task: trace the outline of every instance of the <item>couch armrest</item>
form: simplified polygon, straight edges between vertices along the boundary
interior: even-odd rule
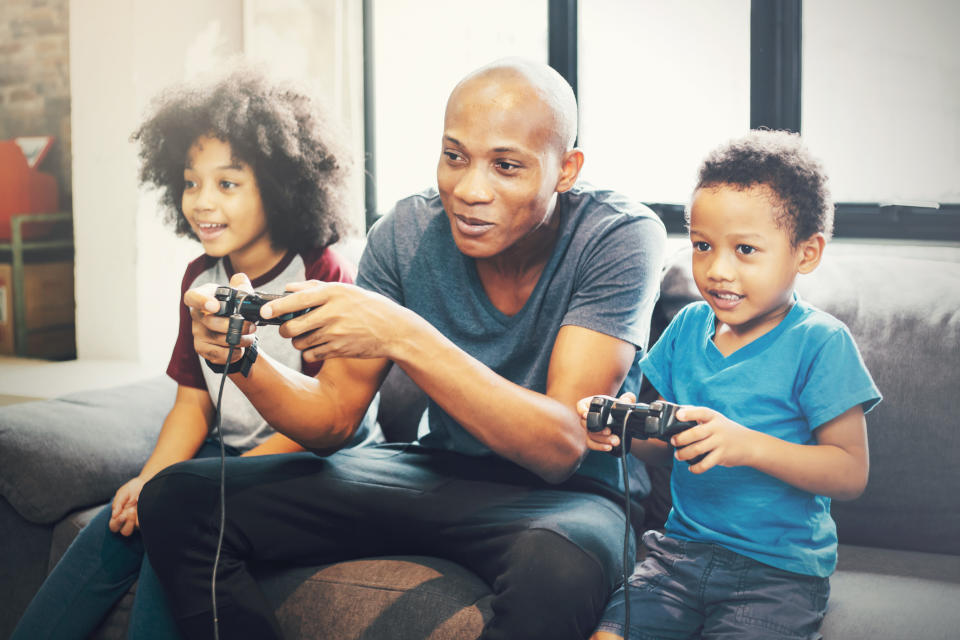
[[[36,523],[52,523],[74,509],[107,501],[119,486],[138,472],[154,447],[163,420],[173,404],[177,385],[164,375],[150,380],[116,388],[80,392],[51,400],[0,407],[0,493],[24,519]]]

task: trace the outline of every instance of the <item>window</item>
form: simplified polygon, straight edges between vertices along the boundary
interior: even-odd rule
[[[373,33],[375,96],[375,171],[377,211],[384,214],[399,199],[436,184],[436,167],[440,152],[444,108],[448,95],[456,83],[471,70],[501,57],[518,56],[547,62],[547,3],[491,0],[476,4],[442,0],[394,1],[373,1]]]
[[[728,0],[724,2],[593,0],[580,3],[579,55],[580,145],[586,157],[582,176],[598,186],[613,188],[646,202],[687,203],[699,163],[710,148],[749,129],[750,93],[750,0]]]
[[[916,0],[912,2],[853,0],[838,3],[827,0],[806,0],[803,5],[803,53],[802,128],[805,139],[823,160],[830,174],[834,199],[843,202],[960,202],[960,49],[956,45],[956,25],[960,23],[960,4],[941,0]]]

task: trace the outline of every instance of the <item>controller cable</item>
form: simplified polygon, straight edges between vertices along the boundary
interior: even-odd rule
[[[219,630],[216,595],[216,579],[225,528],[225,447],[221,427],[222,412],[221,407],[223,393],[226,380],[231,370],[233,354],[240,341],[244,319],[240,314],[236,313],[230,316],[226,339],[229,346],[227,359],[222,372],[221,380],[217,397],[215,427],[219,443],[220,457],[219,499],[220,509],[220,517],[218,537],[211,578],[211,593],[213,624],[214,639],[219,640]]]
[[[624,638],[629,638],[630,622],[629,577],[632,573],[634,563],[630,557],[629,548],[629,541],[631,529],[629,478],[627,459],[629,448],[626,443],[628,420],[634,409],[629,409],[625,414],[621,424],[620,441],[620,457],[624,483],[624,498],[625,526],[623,548],[623,584],[624,606]]]

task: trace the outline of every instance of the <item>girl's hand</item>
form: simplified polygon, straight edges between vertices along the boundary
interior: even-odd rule
[[[697,421],[698,425],[673,436],[670,443],[676,448],[675,459],[683,461],[691,460],[702,454],[706,454],[703,460],[688,467],[694,473],[702,473],[717,465],[726,467],[741,466],[752,466],[756,449],[755,436],[759,433],[727,418],[714,410],[702,407],[683,407],[676,412],[677,419],[683,421]]]
[[[602,430],[598,432],[593,432],[587,429],[587,417],[591,401],[594,396],[589,396],[578,401],[576,407],[577,412],[580,417],[580,421],[587,434],[587,445],[589,449],[597,451],[608,452],[620,444],[620,437],[614,434],[610,428],[606,427]],[[629,392],[622,395],[619,400],[625,402],[632,403],[636,402],[635,395]]]
[[[229,318],[213,315],[220,309],[220,302],[214,297],[218,285],[210,283],[187,291],[184,296],[184,303],[190,308],[194,346],[197,354],[215,364],[225,364],[229,348],[226,337],[229,322]],[[245,274],[237,273],[230,279],[230,287],[252,292],[250,281]],[[250,346],[256,326],[249,322],[244,322],[240,347]],[[233,363],[243,356],[243,349],[234,349]]]
[[[130,536],[134,530],[139,528],[139,522],[137,512],[137,504],[140,493],[146,481],[138,476],[130,480],[119,488],[114,497],[112,504],[112,511],[108,526],[111,531],[126,536]]]
[[[393,348],[409,333],[403,327],[411,322],[423,322],[415,314],[382,295],[349,284],[313,281],[288,284],[286,288],[293,293],[264,305],[261,309],[261,316],[268,318],[307,308],[312,310],[281,325],[279,334],[292,339],[293,346],[302,351],[306,361],[320,361],[332,358],[391,358]]]

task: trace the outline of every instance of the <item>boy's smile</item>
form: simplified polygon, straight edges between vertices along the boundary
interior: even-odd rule
[[[722,184],[699,189],[694,195],[690,215],[690,239],[693,245],[693,275],[700,293],[712,308],[717,318],[715,342],[732,347],[727,353],[748,343],[774,328],[792,307],[792,295],[797,274],[809,272],[819,261],[823,238],[818,234],[794,247],[791,242],[791,230],[778,222],[780,206],[775,194],[765,185],[742,188]]]
[[[252,278],[267,272],[282,256],[285,251],[272,247],[267,220],[255,175],[250,166],[234,157],[229,143],[211,137],[199,137],[190,148],[184,172],[184,189],[182,197],[182,211],[207,254],[214,257],[229,256],[234,270],[245,272]]]

